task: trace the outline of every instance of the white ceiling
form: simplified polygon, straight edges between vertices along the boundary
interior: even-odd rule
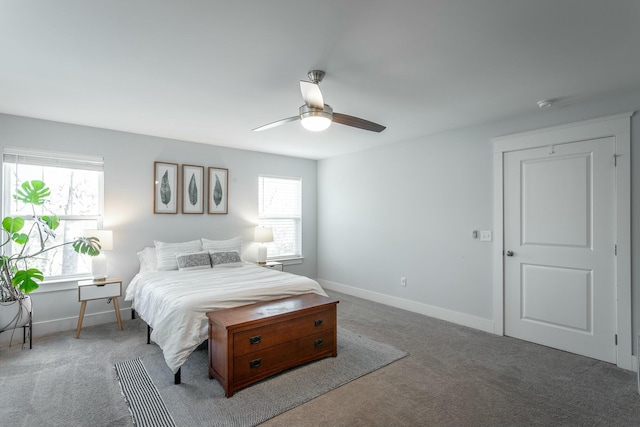
[[[171,1],[149,0],[0,0],[0,112],[4,113],[314,159],[320,159],[534,111],[538,100],[557,97],[561,104],[571,104],[610,93],[640,88],[640,0],[320,0]],[[304,131],[298,122],[261,132],[250,131],[257,126],[296,114],[302,102],[298,83],[313,68],[327,71],[321,86],[325,100],[336,111],[387,125],[381,134],[335,124],[320,134]]]

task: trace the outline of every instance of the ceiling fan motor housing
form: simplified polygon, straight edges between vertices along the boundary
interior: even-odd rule
[[[325,103],[323,109],[316,108],[305,104],[299,108],[299,114],[301,119],[308,117],[313,117],[315,116],[327,118],[330,120],[332,119],[333,111],[332,107],[326,104]]]

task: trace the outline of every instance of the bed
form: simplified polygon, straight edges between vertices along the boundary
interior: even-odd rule
[[[172,248],[173,256],[166,255],[162,242],[156,242],[155,248],[148,248],[138,253],[141,263],[141,270],[130,283],[125,294],[125,301],[131,301],[136,314],[149,325],[152,331],[150,337],[162,350],[166,364],[176,376],[176,382],[179,382],[179,370],[192,352],[208,338],[208,320],[205,312],[308,293],[327,295],[317,282],[306,277],[261,267],[253,263],[244,262],[237,256],[228,257],[231,252],[228,247],[210,249],[212,241],[202,240],[202,246],[198,247],[195,240],[186,252],[180,252],[186,247]],[[196,253],[200,255],[202,265],[175,269],[170,260],[189,253],[193,265]],[[215,255],[226,254],[222,262],[215,264]],[[207,267],[205,253],[211,257],[213,267]],[[162,259],[169,260],[169,266],[165,265]]]

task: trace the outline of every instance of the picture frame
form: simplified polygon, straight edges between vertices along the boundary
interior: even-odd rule
[[[174,163],[160,162],[156,161],[154,164],[154,214],[177,214],[178,210],[178,164]]]
[[[208,214],[228,214],[228,179],[229,173],[227,168],[208,167],[208,181],[209,185],[208,192]]]
[[[182,214],[204,214],[204,167],[202,166],[183,164],[182,167]]]

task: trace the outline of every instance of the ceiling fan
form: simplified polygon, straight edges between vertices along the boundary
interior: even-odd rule
[[[344,114],[334,112],[330,105],[325,104],[318,84],[323,80],[326,72],[319,70],[313,70],[308,72],[308,76],[311,81],[300,81],[300,88],[305,104],[299,107],[299,115],[279,120],[253,129],[253,131],[261,131],[273,128],[289,122],[300,120],[302,125],[307,129],[313,131],[321,131],[327,129],[333,121],[334,122],[353,127],[376,132],[382,132],[386,127],[379,124],[356,117]]]

